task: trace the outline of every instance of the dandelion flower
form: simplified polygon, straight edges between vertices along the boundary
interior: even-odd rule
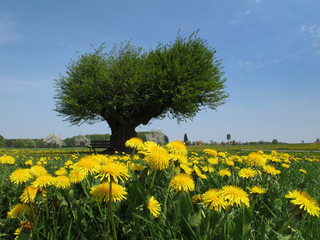
[[[195,187],[195,183],[193,179],[190,175],[183,173],[182,173],[174,176],[170,182],[170,187],[177,191],[178,192],[182,192],[182,193],[186,191],[194,191]]]
[[[157,218],[161,213],[161,206],[159,202],[152,196],[151,197],[149,200],[147,207],[152,215]]]
[[[90,194],[94,197],[93,198],[100,202],[102,201],[107,202],[109,201],[109,197],[110,183],[108,182],[104,182],[100,184],[91,188]],[[112,182],[111,191],[111,198],[113,202],[125,200],[126,198],[127,193],[125,187],[122,186],[116,183]]]
[[[28,165],[31,166],[32,166],[33,162],[30,158],[29,160],[25,161],[25,163],[24,164],[28,166]]]
[[[225,209],[228,204],[227,203],[224,199],[219,196],[219,190],[217,189],[211,189],[209,190],[203,194],[202,195],[202,200],[205,206],[210,208],[212,210],[213,208],[216,212],[217,211],[221,212],[222,208]]]
[[[32,184],[35,187],[43,188],[47,187],[51,185],[55,182],[55,178],[50,174],[45,174],[47,175],[42,175],[38,176]]]
[[[58,188],[66,189],[66,188],[70,187],[71,183],[71,182],[68,176],[62,175],[60,176],[58,176],[56,177],[53,185]]]
[[[218,175],[222,177],[227,176],[231,176],[231,173],[229,169],[220,169],[218,173]]]
[[[26,221],[20,221],[20,226],[19,228],[15,230],[14,235],[17,237],[14,239],[18,239],[20,234],[23,232],[31,232],[34,225],[33,223]]]
[[[58,176],[67,175],[68,173],[65,167],[62,167],[56,171],[55,174],[56,175]]]
[[[187,155],[188,153],[188,151],[184,142],[177,140],[175,140],[171,142],[166,145],[166,149],[167,148],[169,153],[181,155]]]
[[[39,176],[48,174],[47,170],[42,166],[38,165],[36,165],[30,168],[30,169],[33,176],[37,177]]]
[[[198,195],[194,195],[191,199],[193,204],[196,204],[202,201],[202,194],[196,194]]]
[[[103,181],[103,179],[107,179],[108,182],[111,181],[118,183],[119,180],[124,181],[125,178],[127,180],[129,177],[129,171],[127,167],[125,165],[118,162],[108,162],[108,163],[101,165],[101,166],[96,177],[100,177],[100,181]]]
[[[21,202],[26,203],[33,202],[36,197],[38,191],[38,187],[35,187],[31,185],[32,186],[27,186],[24,190],[21,196],[20,197]]]
[[[140,164],[131,163],[129,167],[130,169],[136,172],[139,172],[145,169],[145,166],[144,166]]]
[[[307,171],[304,169],[300,169],[299,171],[305,174],[307,174]]]
[[[28,205],[19,203],[19,204],[14,205],[11,210],[7,213],[8,218],[15,218],[17,217],[22,218],[24,214],[25,215],[29,215],[31,214],[31,210],[29,206]]]
[[[219,192],[219,196],[226,200],[230,206],[235,206],[233,205],[241,206],[242,202],[243,203],[248,207],[250,207],[249,198],[247,193],[241,188],[236,186],[230,185],[228,186],[224,186]]]
[[[203,152],[204,152],[210,156],[214,158],[218,155],[217,151],[213,149],[204,149]]]
[[[13,172],[12,172],[9,178],[11,182],[16,183],[14,184],[24,183],[30,180],[32,177],[30,170],[31,169],[24,169],[18,168],[20,169],[17,169]]]
[[[245,178],[247,179],[256,175],[257,173],[257,171],[251,168],[244,168],[240,170],[238,174],[239,176],[240,177]]]
[[[86,156],[82,158],[81,158],[76,165],[76,168],[80,171],[82,171],[86,173],[86,174],[90,173],[90,174],[98,172],[98,171],[100,168],[100,163],[98,159],[93,156]]]
[[[196,175],[202,179],[207,179],[207,176],[203,174],[198,166],[194,166],[193,168],[195,173],[196,173]]]
[[[250,189],[250,194],[263,194],[267,192],[268,191],[260,186],[254,186],[251,188],[248,187],[249,191]]]
[[[259,152],[254,152],[250,153],[246,159],[247,164],[250,166],[259,166],[264,167],[262,166],[266,165],[267,159],[264,157],[263,152],[257,151]]]
[[[135,137],[133,137],[131,138],[125,142],[125,146],[129,148],[134,149],[138,151],[144,150],[144,147],[143,140],[140,140],[142,139]]]
[[[150,167],[156,170],[163,170],[167,168],[168,168],[169,164],[170,156],[168,152],[163,148],[156,144],[149,144],[148,146],[147,153],[144,159],[144,161],[146,161]]]
[[[289,164],[283,163],[281,166],[285,168],[289,168],[291,166]]]
[[[72,184],[73,183],[79,183],[83,181],[87,176],[87,173],[83,171],[81,171],[77,169],[72,169],[69,174],[69,178]]]
[[[210,158],[209,157],[208,162],[213,165],[217,165],[219,163],[219,159],[217,158]]]
[[[308,212],[310,215],[320,217],[320,208],[318,202],[308,194],[306,192],[299,190],[295,190],[291,192],[289,191],[287,195],[285,195],[286,198],[293,199],[289,201],[295,205],[299,206],[299,208],[304,210]]]
[[[4,154],[4,155],[0,157],[0,162],[1,164],[12,165],[15,163],[15,159],[11,156]]]
[[[273,175],[278,175],[282,172],[280,171],[275,169],[275,167],[271,165],[265,165],[264,167],[263,165],[263,170],[267,173]]]

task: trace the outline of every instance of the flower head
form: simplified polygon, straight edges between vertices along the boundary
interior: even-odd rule
[[[149,200],[147,207],[152,215],[155,217],[158,217],[161,213],[161,206],[159,202],[152,196],[151,197]]]
[[[129,177],[129,171],[127,167],[125,165],[118,162],[115,162],[111,161],[113,162],[108,162],[100,166],[100,168],[96,177],[100,177],[100,180],[107,179],[108,182],[111,181],[118,183],[119,180],[123,181],[125,179],[127,180]]]
[[[45,188],[51,185],[55,182],[55,178],[50,174],[44,174],[46,175],[42,175],[38,176],[32,184],[34,187]]]
[[[26,203],[33,202],[36,197],[38,191],[38,187],[35,187],[31,185],[32,186],[27,186],[24,190],[21,196],[20,197],[21,202]]]
[[[224,199],[219,196],[219,190],[217,189],[211,189],[209,190],[203,194],[202,195],[202,200],[205,206],[210,208],[212,210],[213,208],[216,212],[217,211],[221,212],[222,209],[225,209],[228,204]]]
[[[251,188],[248,187],[249,191],[250,189],[250,194],[263,194],[267,192],[268,191],[260,186],[254,186]]]
[[[320,208],[318,202],[308,194],[306,192],[299,190],[295,190],[291,192],[289,191],[287,195],[285,195],[286,198],[293,199],[289,201],[295,205],[299,206],[299,208],[304,210],[308,212],[310,215],[320,217]]]
[[[146,161],[150,167],[156,170],[162,170],[166,169],[169,165],[170,156],[168,152],[163,148],[156,144],[148,144],[148,141],[147,143],[147,153],[144,159],[144,161]]]
[[[71,183],[79,183],[81,182],[86,178],[88,174],[84,171],[83,171],[76,169],[72,169],[69,174],[69,178]]]
[[[62,175],[55,177],[54,183],[53,185],[58,188],[66,189],[66,188],[70,187],[71,183],[71,182],[68,176]]]
[[[173,177],[170,182],[170,187],[177,191],[178,192],[182,192],[182,193],[186,191],[194,191],[195,187],[195,183],[193,179],[190,175],[183,173],[179,174],[178,174]]]
[[[100,184],[91,188],[90,194],[98,201],[100,202],[103,201],[108,202],[109,200],[110,183],[108,182],[104,182]],[[125,200],[128,193],[126,191],[125,187],[113,182],[111,182],[111,198],[113,202]]]
[[[256,175],[257,173],[257,171],[251,168],[244,168],[240,170],[238,174],[240,176],[238,177],[246,178],[247,178],[247,179]]]
[[[129,148],[134,149],[138,151],[144,150],[144,144],[142,139],[135,137],[133,137],[131,138],[125,142],[125,146]]]
[[[224,186],[219,192],[219,196],[226,200],[230,206],[235,206],[233,205],[241,206],[242,202],[243,203],[248,207],[250,207],[249,198],[247,193],[241,188],[236,186],[230,185],[228,186]]]
[[[277,175],[281,173],[281,171],[275,169],[275,167],[271,165],[265,165],[264,167],[263,165],[263,170],[267,173],[273,175]]]
[[[24,169],[18,168],[20,169],[17,169],[13,172],[11,174],[9,178],[11,182],[14,182],[15,184],[24,183],[30,180],[32,177],[30,170],[31,169]]]
[[[82,171],[87,174],[90,173],[90,174],[98,172],[98,171],[100,168],[100,160],[94,156],[86,156],[82,158],[76,164],[76,168],[80,171]]]
[[[268,159],[264,157],[263,152],[259,151],[257,152],[251,152],[246,159],[246,161],[249,166],[262,166],[262,167],[266,164],[267,160]]]
[[[36,166],[32,166],[30,169],[33,176],[38,177],[38,176],[48,174],[47,170],[42,166],[38,165],[34,165]]]
[[[185,144],[184,143],[184,142],[177,140],[175,140],[171,142],[166,145],[166,149],[167,148],[169,153],[175,154],[186,155],[188,154],[188,151]]]
[[[55,174],[56,175],[58,176],[67,175],[68,173],[65,167],[62,167],[56,171]]]
[[[15,159],[11,156],[4,154],[4,155],[0,157],[0,162],[1,164],[12,165],[15,163]]]
[[[204,152],[210,156],[214,158],[218,155],[217,151],[214,149],[204,149],[203,152]]]
[[[24,215],[29,215],[31,214],[31,210],[29,206],[27,204],[23,204],[19,203],[19,204],[14,205],[11,210],[7,213],[8,218],[13,218],[20,217],[20,218]]]
[[[231,176],[231,173],[229,169],[220,169],[218,173],[218,175],[222,177],[227,176]]]

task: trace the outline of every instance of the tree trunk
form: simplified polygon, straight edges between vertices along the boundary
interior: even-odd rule
[[[109,120],[108,122],[111,129],[111,134],[110,141],[116,142],[118,146],[116,149],[117,151],[122,152],[129,152],[130,150],[125,147],[125,142],[129,139],[137,136],[137,134],[135,130],[136,126],[129,122],[130,121],[122,123],[116,122],[111,123]]]

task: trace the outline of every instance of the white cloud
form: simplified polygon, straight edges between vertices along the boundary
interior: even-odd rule
[[[20,34],[14,30],[15,25],[16,25],[15,23],[9,15],[3,12],[0,12],[0,44],[5,44],[13,42],[11,41],[16,41],[22,38],[21,34]]]

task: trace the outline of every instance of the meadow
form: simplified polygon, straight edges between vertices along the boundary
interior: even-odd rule
[[[264,151],[256,149],[252,151],[220,149],[216,146],[186,147],[181,141],[174,141],[163,147],[151,142],[143,142],[139,139],[131,139],[125,144],[133,150],[132,154],[118,153],[107,155],[99,154],[95,155],[84,149],[65,150],[61,149],[0,149],[0,239],[163,239],[320,239],[320,209],[318,203],[320,199],[320,183],[319,170],[320,152],[294,152]]]

